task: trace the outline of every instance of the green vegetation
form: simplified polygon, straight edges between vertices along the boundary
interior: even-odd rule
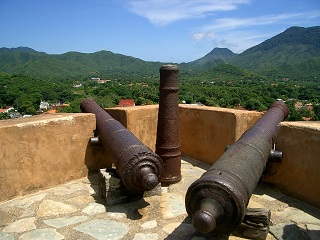
[[[13,106],[20,112],[26,114],[35,114],[39,107],[40,101],[46,101],[52,103],[60,102],[63,103],[69,103],[70,107],[65,108],[61,111],[70,112],[80,112],[79,104],[82,99],[89,97],[95,98],[98,103],[103,107],[112,107],[118,105],[120,99],[125,98],[133,98],[138,102],[136,104],[157,103],[159,100],[157,81],[151,78],[141,77],[143,79],[141,82],[138,76],[133,77],[133,82],[132,84],[125,75],[123,78],[116,80],[114,79],[106,83],[100,84],[95,81],[86,78],[81,80],[65,79],[60,81],[49,79],[40,79],[23,75],[18,75],[0,74],[0,107]],[[72,85],[82,83],[81,87],[77,88]]]
[[[180,85],[179,98],[180,102],[193,103],[199,102],[208,106],[212,106],[263,111],[276,99],[280,98],[287,102],[291,110],[289,120],[302,120],[303,117],[311,117],[314,121],[320,118],[319,104],[320,98],[320,85],[314,81],[275,80],[267,76],[259,74],[228,64],[222,64],[200,74],[193,76],[182,75],[180,79]],[[0,74],[0,105],[3,107],[11,105],[15,107],[20,112],[26,114],[35,114],[39,107],[40,101],[68,103],[71,105],[62,109],[61,112],[80,112],[79,104],[84,98],[93,97],[101,107],[112,107],[118,105],[120,99],[131,98],[135,100],[136,105],[159,103],[159,81],[158,77],[150,76],[128,76],[124,75],[116,80],[112,79],[105,83],[99,83],[87,78],[79,79],[76,81],[73,79],[65,79],[60,81],[49,79],[40,79],[28,76]],[[309,111],[304,107],[297,110],[294,107],[294,103],[299,100],[305,100],[306,103],[311,103],[315,106],[314,111]],[[74,87],[75,83],[83,85],[80,87]]]
[[[102,77],[113,75],[123,75],[146,74],[151,75],[157,72],[162,63],[156,62],[148,62],[135,58],[119,54],[115,54],[109,51],[102,51],[88,54],[76,52],[70,52],[59,55],[37,52],[28,48],[16,48],[12,49],[4,48],[0,48],[0,72],[4,72],[12,74],[21,74],[31,76],[38,78],[62,79],[66,78],[70,79],[87,78],[97,76]]]
[[[291,110],[288,120],[301,120],[305,118],[320,119],[320,27],[305,28],[293,27],[280,34],[240,54],[234,54],[228,49],[215,48],[205,56],[192,62],[179,64],[180,72],[180,84],[179,98],[180,102],[191,103],[199,102],[205,105],[263,111],[276,99],[284,99]],[[0,107],[13,106],[23,114],[36,114],[41,101],[67,103],[71,105],[60,110],[64,112],[80,112],[79,104],[82,99],[89,97],[94,98],[101,107],[112,107],[118,105],[120,99],[127,98],[134,98],[136,105],[159,103],[159,68],[166,63],[154,62],[147,62],[139,59],[105,51],[87,54],[75,52],[70,52],[59,55],[52,55],[36,51],[31,48],[0,48]],[[99,83],[91,78],[98,78],[108,80],[104,83]],[[294,106],[297,101],[302,101],[302,105],[299,109]],[[1,114],[1,119],[8,118],[7,114]],[[313,109],[307,108],[306,103],[312,104]]]
[[[260,71],[269,68],[280,68],[284,65],[296,64],[320,56],[320,26],[307,28],[299,27],[292,27],[281,33],[265,41],[260,44],[249,49],[231,59],[230,58],[230,63],[247,69]]]
[[[229,64],[226,64],[217,66],[210,70],[181,83],[180,99],[186,101],[186,103],[199,102],[209,106],[216,106],[232,108],[244,108],[250,110],[255,110],[262,111],[266,110],[271,103],[277,99],[282,99],[288,102],[295,102],[302,99],[308,101],[316,106],[319,102],[320,98],[320,85],[316,82],[295,81],[291,80],[275,80],[271,78],[233,66]]]
[[[10,115],[7,113],[0,113],[0,120],[10,119]]]

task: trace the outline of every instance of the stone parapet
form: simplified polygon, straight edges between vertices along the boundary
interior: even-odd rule
[[[109,108],[105,110],[110,114],[110,115],[121,123],[125,127],[129,130],[143,143],[147,146],[153,151],[155,151],[156,135],[157,129],[158,115],[158,111],[159,105],[145,105],[147,106],[123,107]]]
[[[180,126],[181,148],[182,154],[191,157],[207,164],[211,165],[222,156],[225,150],[226,145],[231,145],[249,128],[263,115],[259,112],[239,110],[202,106],[184,105],[180,105]]]
[[[95,116],[92,114],[58,114],[56,115],[44,115],[27,118],[7,120],[0,121],[0,160],[0,177],[1,181],[0,188],[0,201],[7,200],[11,198],[55,186],[69,181],[78,179],[87,175],[89,169],[96,165],[97,158],[92,155],[92,149],[88,145],[89,139],[93,134],[95,127]]]
[[[320,187],[319,189],[320,176],[319,172],[320,166],[320,122],[282,122],[279,126],[278,136],[276,140],[276,149],[283,152],[283,158],[281,163],[268,163],[263,181],[269,183],[273,184],[283,192],[315,206],[320,208]]]

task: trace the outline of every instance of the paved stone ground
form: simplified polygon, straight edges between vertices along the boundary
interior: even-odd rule
[[[153,196],[129,203],[110,206],[105,206],[104,202],[98,195],[98,174],[93,174],[86,178],[34,194],[11,200],[0,204],[0,239],[11,240],[36,240],[85,239],[89,240],[100,239],[131,239],[135,240],[158,239],[176,240],[183,239],[197,240],[214,239],[243,239],[235,236],[219,236],[209,235],[203,236],[195,231],[185,211],[184,198],[189,185],[204,173],[208,166],[183,156],[182,167],[183,180],[175,185],[161,188],[162,196]],[[271,209],[271,216],[272,224],[267,239],[313,240],[320,239],[320,210],[275,191],[264,185],[260,184],[257,188],[249,203],[249,207],[265,207]]]

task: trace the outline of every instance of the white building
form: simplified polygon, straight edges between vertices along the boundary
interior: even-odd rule
[[[50,104],[47,102],[41,101],[40,104],[39,108],[41,109],[39,110],[46,110],[50,109]]]

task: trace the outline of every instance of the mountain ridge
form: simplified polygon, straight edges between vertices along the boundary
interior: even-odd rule
[[[21,47],[14,48],[0,48],[0,71],[11,74],[24,74],[41,77],[49,77],[53,78],[87,76],[87,77],[95,73],[100,76],[104,76],[112,74],[138,74],[143,75],[147,74],[156,75],[160,66],[168,63],[145,61],[141,59],[105,50],[98,51],[93,53],[84,53],[71,51],[61,54],[49,54],[26,47]],[[307,28],[294,26],[289,28],[273,37],[268,39],[257,45],[250,48],[239,54],[233,53],[229,48],[215,48],[203,57],[187,63],[177,64],[182,72],[191,72],[194,74],[210,69],[220,64],[227,63],[250,70],[267,72],[273,69],[277,70],[280,66],[298,65],[304,62],[311,64],[311,69],[315,69],[319,61],[320,57],[320,26],[311,27]],[[313,75],[318,74],[320,70],[315,70]],[[277,71],[282,74],[287,74],[283,71]]]
[[[217,65],[222,64],[227,62],[227,60],[237,55],[237,54],[232,52],[230,49],[226,48],[219,48],[217,47],[204,56],[191,62],[179,64],[182,66],[187,68],[191,68],[195,69],[195,68],[199,71],[210,69]]]
[[[226,48],[221,48],[215,47],[213,50],[204,56],[196,60],[189,62],[190,63],[194,63],[201,64],[201,62],[202,62],[214,59],[228,59],[238,54],[232,52],[230,49]]]
[[[304,27],[291,27],[273,37],[266,40],[259,44],[248,49],[231,59],[229,63],[251,70],[259,70],[276,67],[285,64],[297,64],[315,57],[320,57],[320,26],[306,28]]]
[[[0,48],[0,52],[37,52],[37,51],[31,48],[27,47],[19,46],[20,47],[12,48],[2,47]]]

